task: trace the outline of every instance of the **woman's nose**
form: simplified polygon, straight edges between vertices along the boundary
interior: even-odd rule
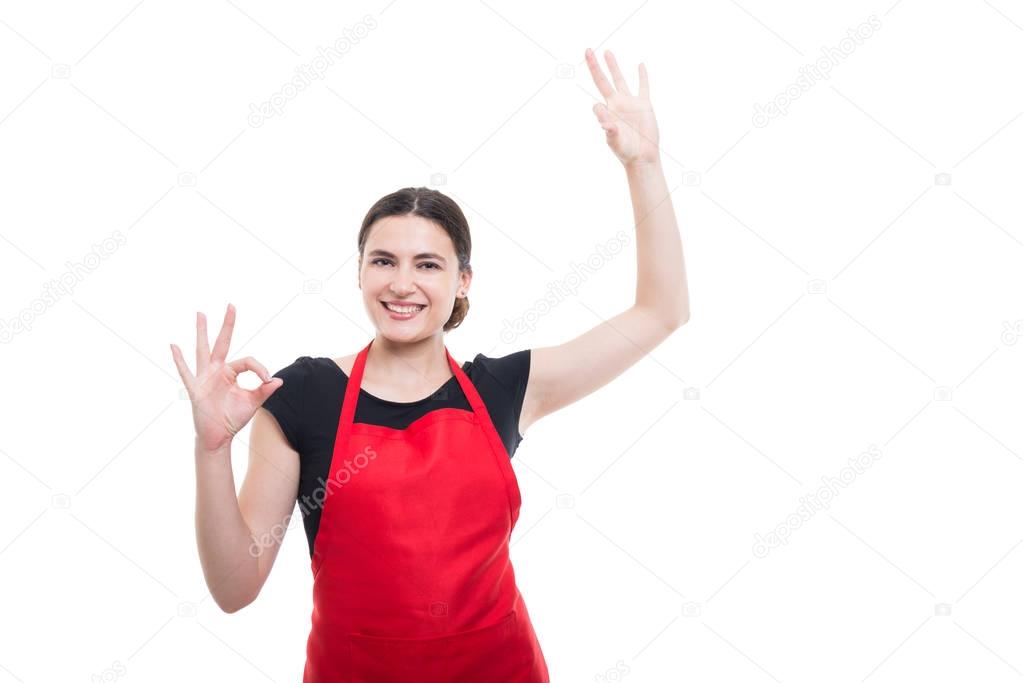
[[[399,294],[408,294],[415,290],[414,278],[412,273],[398,273],[392,282],[391,289]]]

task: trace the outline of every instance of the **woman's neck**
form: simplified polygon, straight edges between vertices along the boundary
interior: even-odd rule
[[[365,374],[373,383],[406,389],[414,389],[422,387],[433,387],[449,379],[453,375],[447,359],[443,335],[438,335],[415,342],[405,343],[397,343],[378,335],[371,345],[367,356]]]

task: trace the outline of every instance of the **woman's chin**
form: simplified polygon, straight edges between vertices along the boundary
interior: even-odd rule
[[[378,331],[384,336],[390,339],[398,341],[408,341],[426,336],[428,336],[428,327],[421,322],[415,321],[397,321],[386,318],[381,320],[377,327]]]

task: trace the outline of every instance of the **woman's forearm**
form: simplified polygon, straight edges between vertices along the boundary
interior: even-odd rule
[[[197,545],[205,580],[216,603],[226,612],[234,612],[250,603],[254,599],[258,584],[258,557],[249,552],[254,539],[241,513],[235,487],[229,444],[223,451],[209,452],[197,444],[195,450],[196,474],[196,500],[195,517]]]
[[[682,245],[671,199],[660,160],[653,162],[638,163],[625,166],[634,213],[637,259],[636,305],[659,312],[669,323],[681,325],[689,319],[689,294]]]

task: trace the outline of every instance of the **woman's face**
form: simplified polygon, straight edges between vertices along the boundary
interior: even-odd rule
[[[414,215],[386,217],[378,220],[370,229],[359,264],[359,284],[367,311],[377,330],[390,339],[406,342],[418,340],[440,333],[452,312],[456,296],[461,290],[467,294],[471,275],[459,272],[457,258],[452,241],[444,229],[432,221]],[[425,307],[410,315],[389,311],[384,303],[408,302]]]

